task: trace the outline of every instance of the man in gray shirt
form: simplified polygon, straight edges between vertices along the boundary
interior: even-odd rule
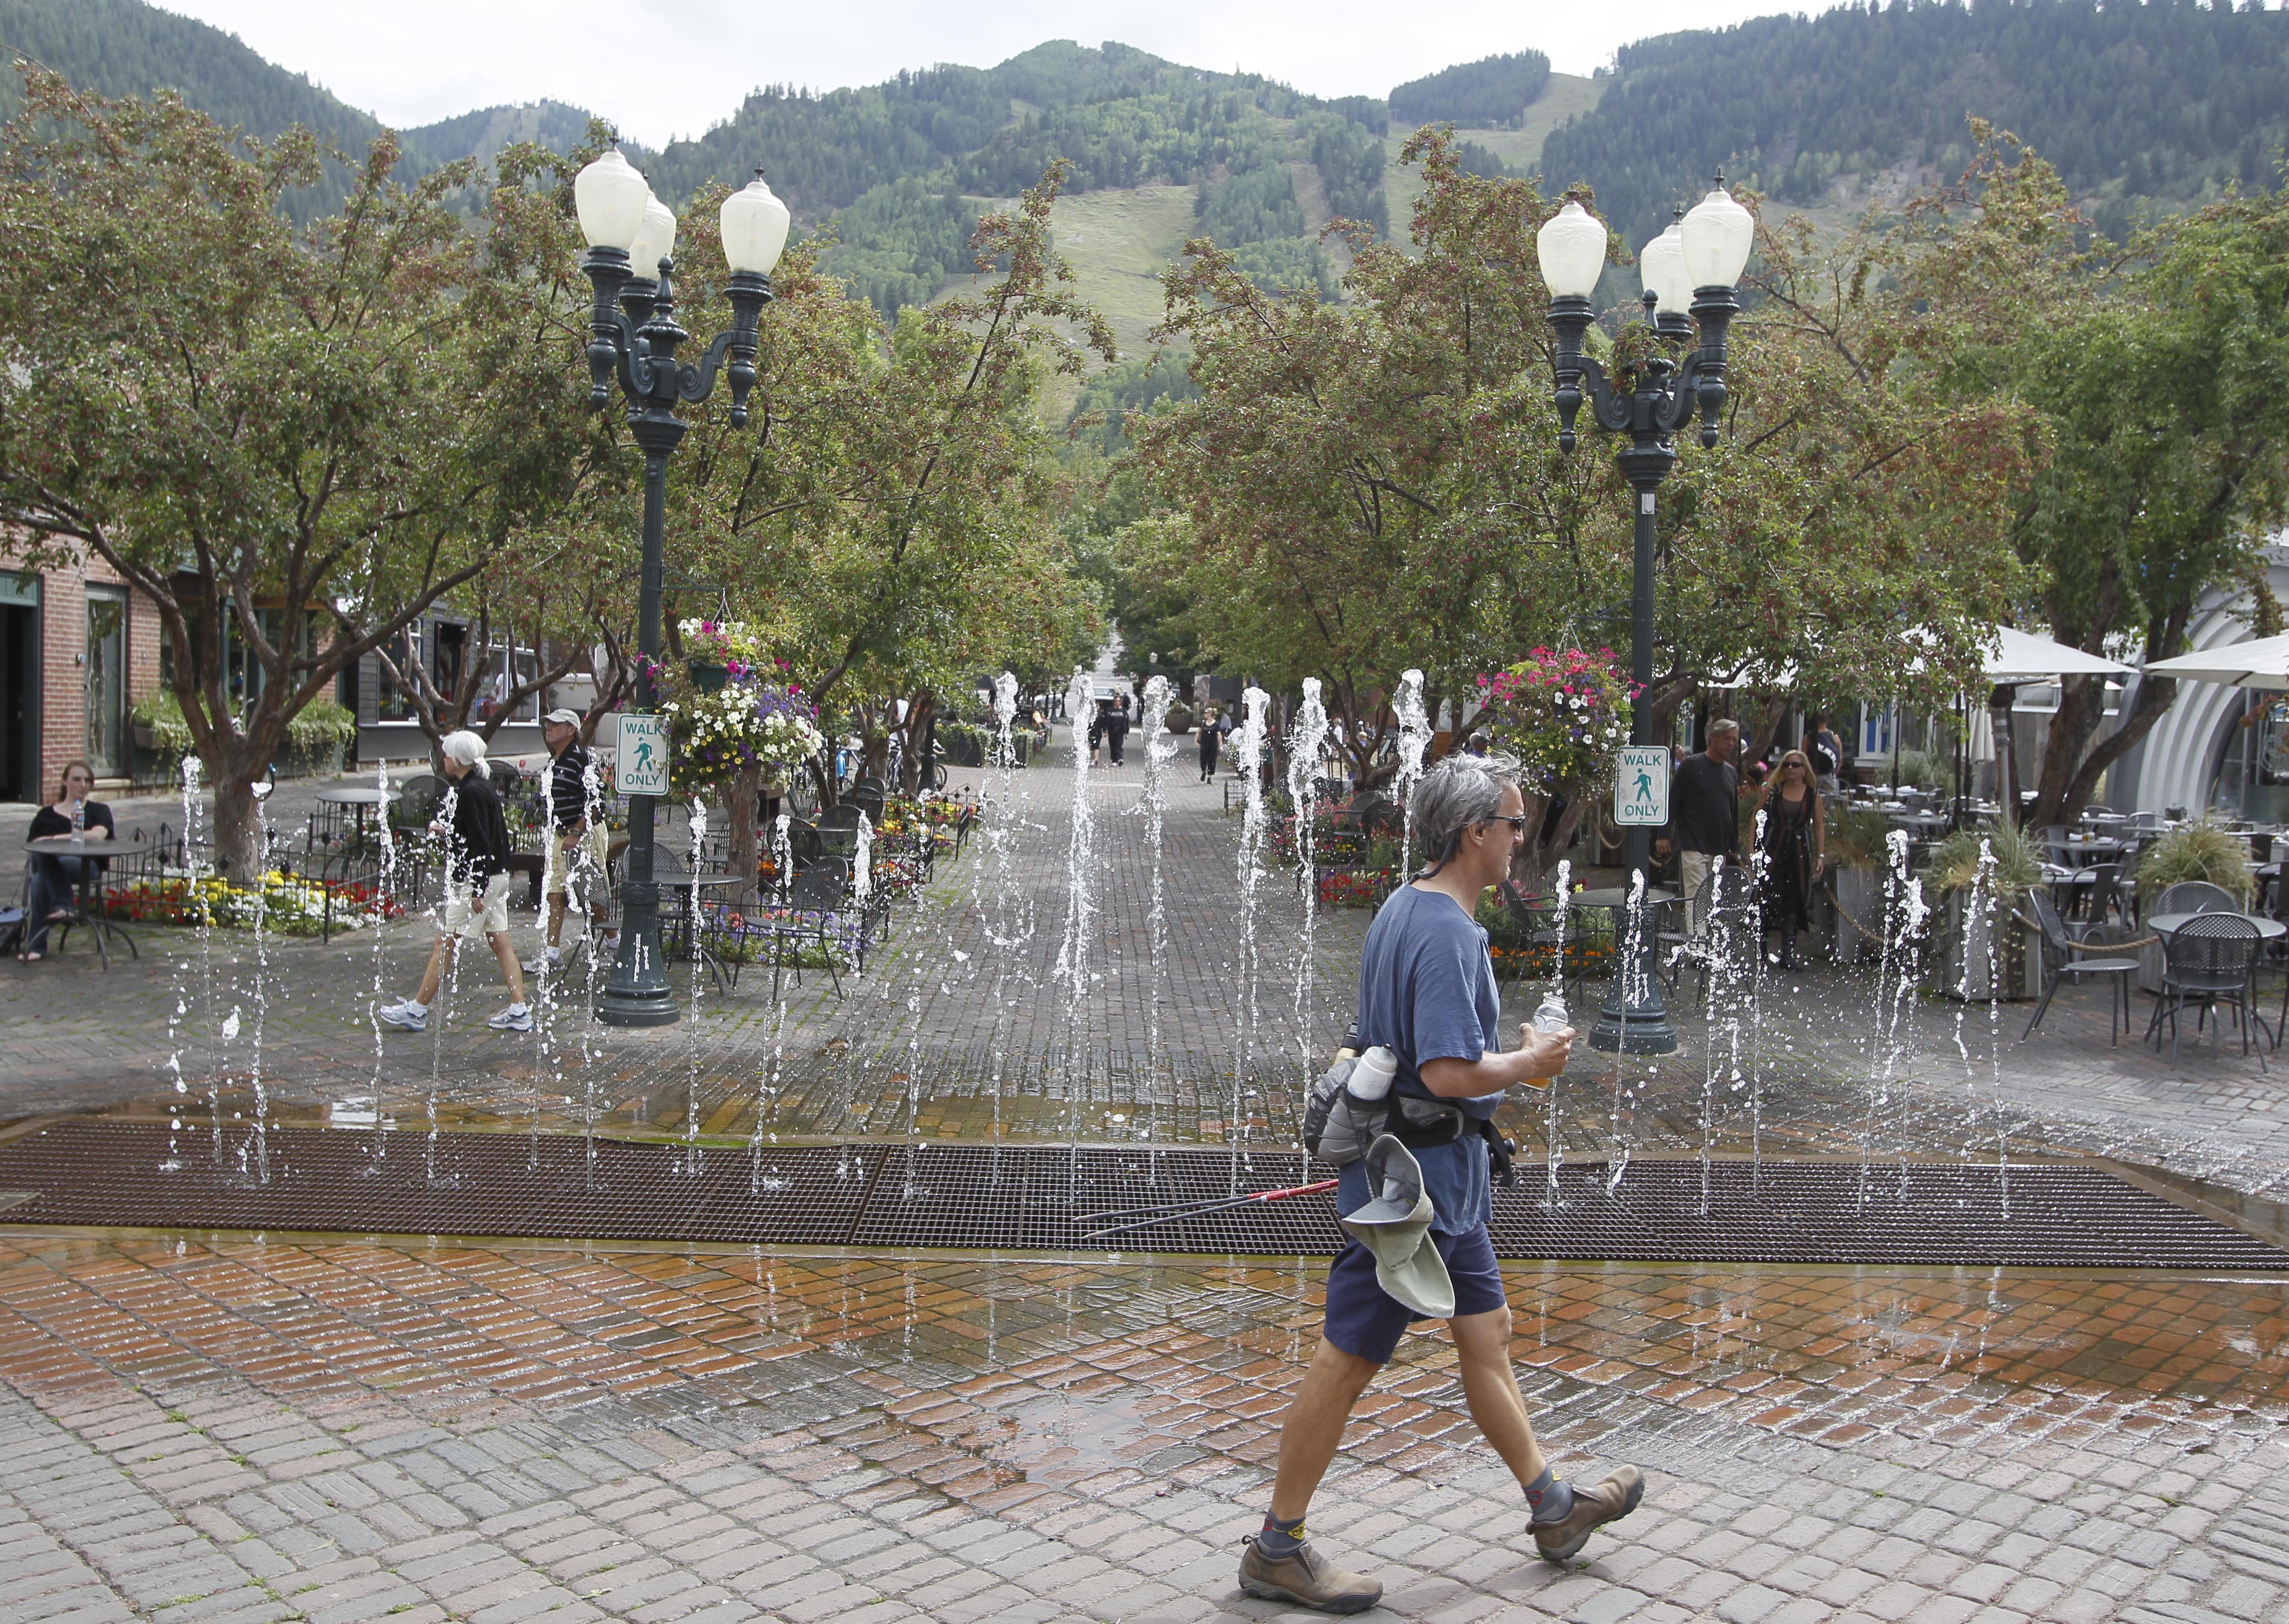
[[[1737,722],[1720,719],[1708,725],[1704,752],[1687,758],[1675,771],[1671,797],[1671,838],[1679,855],[1681,891],[1688,902],[1688,933],[1698,937],[1703,923],[1691,903],[1719,857],[1732,857],[1738,849],[1738,770],[1730,763],[1741,736]]]

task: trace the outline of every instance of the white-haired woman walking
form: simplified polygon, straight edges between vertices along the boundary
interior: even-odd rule
[[[507,1008],[490,1017],[494,1029],[524,1032],[533,1026],[521,969],[508,934],[507,901],[515,876],[506,868],[512,848],[498,794],[490,782],[484,740],[473,731],[460,730],[447,735],[441,744],[443,770],[449,780],[450,822],[432,822],[430,831],[446,840],[446,896],[438,936],[417,996],[379,1011],[380,1021],[413,1032],[425,1030],[428,1008],[437,993],[449,959],[462,940],[483,936],[498,959],[512,999]]]

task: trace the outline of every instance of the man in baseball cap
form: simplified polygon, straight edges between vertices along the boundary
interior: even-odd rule
[[[600,959],[608,960],[616,953],[616,936],[604,931],[609,899],[609,830],[604,826],[588,750],[579,738],[583,718],[569,707],[549,711],[541,720],[542,740],[553,757],[548,783],[549,832],[546,843],[544,891],[548,906],[546,947],[523,967],[534,974],[546,974],[562,967],[561,936],[573,878],[577,872],[598,938],[591,950]]]

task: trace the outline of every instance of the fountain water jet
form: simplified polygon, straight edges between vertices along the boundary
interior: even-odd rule
[[[1412,789],[1424,772],[1424,759],[1433,735],[1424,701],[1424,676],[1421,669],[1410,668],[1402,673],[1392,706],[1400,727],[1396,787],[1403,806],[1401,883],[1405,883],[1412,871]]]
[[[1268,693],[1253,684],[1243,694],[1244,722],[1232,736],[1236,763],[1247,780],[1238,861],[1240,908],[1242,1007],[1240,1031],[1225,1129],[1227,1142],[1236,1147],[1232,1174],[1235,1190],[1240,1168],[1237,1149],[1244,1130],[1243,1086],[1255,1074],[1258,1034],[1260,962],[1256,927],[1265,822],[1262,766],[1266,744]]]

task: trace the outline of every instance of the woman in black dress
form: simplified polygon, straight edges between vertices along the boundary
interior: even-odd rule
[[[1801,750],[1791,750],[1782,759],[1763,799],[1764,821],[1759,848],[1765,861],[1761,886],[1763,931],[1781,934],[1780,967],[1794,967],[1794,945],[1798,930],[1808,927],[1810,897],[1824,870],[1824,842],[1820,799],[1808,759]]]

